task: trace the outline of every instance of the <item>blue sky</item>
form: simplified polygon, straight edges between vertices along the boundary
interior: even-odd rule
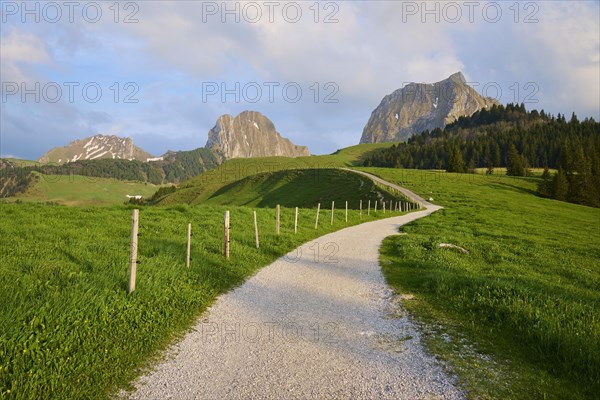
[[[437,82],[460,70],[480,93],[496,97],[502,102],[525,102],[527,107],[600,119],[600,7],[598,1],[494,2],[351,1],[245,2],[158,1],[116,2],[25,2],[0,1],[1,45],[0,155],[36,159],[51,148],[98,133],[132,137],[135,143],[156,156],[170,150],[186,150],[204,146],[208,132],[220,115],[254,109],[271,118],[279,132],[296,143],[308,146],[313,154],[331,153],[337,149],[358,143],[367,118],[383,97],[408,82]]]

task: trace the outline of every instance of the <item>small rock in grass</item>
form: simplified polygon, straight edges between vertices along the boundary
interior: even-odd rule
[[[453,244],[445,243],[440,243],[438,246],[438,248],[449,248],[456,249],[460,251],[465,254],[469,254],[469,251],[464,248],[461,247]]]

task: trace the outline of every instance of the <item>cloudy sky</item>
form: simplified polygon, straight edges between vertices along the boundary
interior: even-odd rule
[[[527,107],[600,119],[600,7],[597,1],[478,2],[364,1],[233,2],[167,1],[26,2],[1,0],[0,6],[1,30],[1,68],[0,155],[36,159],[49,149],[98,133],[132,137],[135,143],[156,156],[170,150],[186,150],[204,146],[208,131],[220,115],[254,109],[270,117],[279,132],[298,144],[307,145],[313,154],[321,154],[358,143],[365,124],[382,97],[409,82],[437,82],[460,70],[479,93],[499,99],[503,103],[524,102]]]

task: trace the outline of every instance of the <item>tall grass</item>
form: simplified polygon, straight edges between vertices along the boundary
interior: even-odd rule
[[[224,207],[180,205],[162,208],[144,208],[140,210],[139,264],[136,290],[128,296],[127,290],[131,208],[74,208],[36,204],[0,204],[0,236],[2,240],[0,255],[0,391],[3,397],[18,399],[42,399],[107,398],[132,381],[149,362],[176,337],[182,334],[218,295],[242,283],[249,275],[308,240],[339,228],[382,217],[381,212],[360,218],[356,210],[349,210],[349,222],[345,223],[342,210],[337,213],[334,225],[324,221],[314,230],[315,209],[300,209],[298,234],[293,233],[294,209],[282,208],[281,235],[275,235],[275,209],[257,209],[261,239],[261,249],[255,249],[252,208],[231,207],[231,253],[229,261],[222,256]],[[185,268],[187,222],[193,223],[192,264],[189,270]]]
[[[426,196],[430,196],[446,208],[425,219],[419,220],[403,228],[407,235],[386,238],[382,250],[382,263],[387,280],[399,290],[413,293],[418,300],[406,304],[417,316],[446,324],[456,332],[464,333],[484,351],[490,351],[501,364],[504,359],[512,372],[497,382],[485,381],[477,387],[470,386],[473,398],[592,398],[600,389],[600,210],[536,197],[532,193],[535,188],[536,179],[461,175],[400,170],[368,169],[383,178],[403,184]],[[451,243],[469,249],[469,255],[437,246],[441,243]]]

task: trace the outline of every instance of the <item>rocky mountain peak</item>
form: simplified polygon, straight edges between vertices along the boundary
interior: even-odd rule
[[[461,84],[467,84],[467,82],[464,76],[461,71],[458,71],[450,76],[448,79],[456,83]]]
[[[378,107],[373,111],[369,120],[364,128],[360,143],[394,142],[407,140],[411,136],[426,130],[441,128],[463,116],[469,116],[479,110],[499,103],[494,99],[479,95],[476,90],[469,86],[461,71],[453,74],[446,79],[435,83],[410,83],[388,95],[384,97]]]
[[[258,112],[252,111],[245,111],[234,117],[228,114],[223,115],[218,118],[215,125],[208,133],[208,139],[205,147],[210,149],[223,159],[277,156],[295,157],[311,155],[306,147],[293,144],[289,139],[283,137],[277,132],[273,123],[265,116]]]
[[[124,138],[113,135],[108,136],[99,134],[94,136],[74,141],[67,146],[54,148],[38,159],[38,162],[45,163],[55,163],[60,164],[82,160],[90,160],[107,158],[146,161],[154,157],[133,144],[132,138]]]

